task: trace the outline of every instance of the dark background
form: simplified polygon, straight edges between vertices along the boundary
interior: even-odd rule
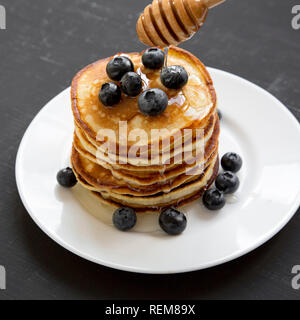
[[[122,272],[95,265],[68,252],[51,240],[34,224],[20,201],[15,183],[14,168],[17,149],[25,130],[42,106],[69,85],[74,74],[81,68],[92,61],[123,51],[138,51],[144,48],[136,37],[135,26],[138,14],[150,0],[0,0],[7,10],[7,31],[0,30],[0,179],[0,265],[5,265],[7,272],[7,291],[0,291],[0,299],[75,299],[153,298],[222,299],[300,299],[300,292],[291,288],[292,266],[300,263],[300,218],[299,211],[284,229],[270,241],[255,251],[230,263],[203,271],[176,275],[145,275]],[[300,1],[276,0],[228,0],[225,4],[212,10],[205,25],[197,35],[183,45],[201,59],[205,64],[237,74],[263,87],[280,99],[299,120],[300,116],[299,98],[300,94],[300,30],[296,31],[291,28],[291,7]]]

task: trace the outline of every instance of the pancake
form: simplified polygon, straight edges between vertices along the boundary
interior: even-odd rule
[[[141,196],[153,194],[160,192],[168,193],[174,188],[185,182],[196,178],[200,176],[208,165],[215,159],[217,155],[216,150],[200,167],[195,167],[195,171],[190,174],[184,172],[170,178],[169,176],[161,176],[159,180],[150,180],[150,178],[146,184],[147,178],[143,184],[134,184],[124,180],[116,178],[111,172],[103,167],[98,165],[83,157],[73,147],[71,158],[72,165],[75,172],[79,175],[92,186],[94,186],[96,191],[100,191],[113,192],[123,194],[131,194],[137,196]]]
[[[182,164],[170,168],[166,167],[162,170],[154,172],[130,171],[122,169],[115,169],[114,166],[100,160],[96,158],[91,154],[85,150],[80,141],[76,135],[74,137],[74,147],[81,157],[85,158],[86,162],[85,166],[91,167],[90,161],[92,161],[94,170],[93,175],[95,177],[97,177],[97,169],[103,172],[103,168],[110,170],[112,175],[116,178],[135,185],[148,185],[159,182],[161,183],[182,174],[190,175],[192,170],[195,170],[202,165],[216,152],[218,144],[219,130],[219,124],[218,121],[209,140],[206,142],[204,155],[199,153],[198,157],[195,157],[195,162],[190,164],[186,164],[183,160]],[[81,168],[82,175],[85,176],[85,168]],[[83,165],[81,162],[81,166]]]
[[[199,193],[202,189],[208,188],[209,183],[213,177],[214,178],[217,173],[219,165],[218,157],[215,157],[208,167],[204,171],[201,175],[197,177],[192,180],[187,182],[167,193],[160,192],[152,195],[136,197],[136,196],[125,194],[120,194],[112,192],[100,191],[102,192],[96,191],[99,195],[100,194],[102,198],[112,201],[119,204],[136,208],[151,207],[162,207],[167,205],[170,203],[180,202],[181,200],[189,198],[194,195]],[[79,182],[86,188],[90,190],[95,192],[95,191],[81,176],[76,173]]]
[[[191,151],[186,153],[183,158],[182,153],[171,153],[168,165],[166,162],[160,166],[144,166],[132,165],[130,159],[126,159],[128,163],[124,165],[120,163],[120,158],[117,156],[116,161],[112,161],[109,156],[101,153],[92,145],[86,140],[80,129],[76,128],[75,130],[74,145],[77,150],[84,156],[108,169],[113,168],[117,170],[128,171],[132,171],[128,173],[131,174],[137,173],[139,176],[144,175],[141,173],[147,173],[153,174],[153,171],[159,172],[166,171],[171,168],[173,168],[176,164],[180,165],[185,159],[188,164],[192,158],[197,156],[199,157],[201,156],[200,151],[196,152],[196,148],[200,146],[199,141],[194,141],[190,149],[186,149],[186,151]],[[203,139],[203,147],[205,147],[206,153],[215,145],[218,139],[219,135],[219,121],[216,114],[214,123],[214,125],[209,131]],[[161,155],[158,161],[161,163],[163,162],[165,155]],[[182,146],[181,151],[184,151],[185,146]],[[149,163],[151,159],[145,163]],[[125,162],[126,158],[122,160]]]
[[[161,154],[157,155],[153,155],[144,157],[138,154],[136,149],[130,151],[134,151],[125,156],[115,155],[116,154],[105,152],[107,153],[102,152],[99,148],[96,148],[84,139],[83,135],[76,128],[76,134],[79,138],[83,146],[90,151],[99,162],[105,162],[115,166],[116,163],[120,168],[120,165],[125,164],[131,166],[132,171],[137,171],[132,168],[144,167],[143,169],[138,171],[149,171],[154,165],[158,170],[160,165],[162,169],[171,165],[181,163],[182,157],[184,150],[186,151],[185,156],[186,162],[196,155],[196,150],[200,151],[201,145],[204,149],[205,144],[209,141],[214,132],[214,127],[211,127],[209,131],[204,138],[196,138],[189,143],[184,143],[179,147],[174,150],[168,150]]]
[[[72,107],[73,112],[76,123],[97,145],[102,145],[97,139],[98,131],[106,128],[112,130],[116,135],[116,139],[117,145],[123,144],[120,138],[119,125],[119,121],[127,121],[128,133],[135,129],[141,129],[145,131],[148,137],[151,137],[151,130],[155,128],[158,130],[167,129],[169,135],[161,137],[154,137],[150,142],[143,138],[140,139],[139,144],[145,146],[161,141],[168,140],[177,133],[183,129],[199,127],[208,120],[211,115],[215,110],[216,102],[216,95],[213,87],[211,78],[203,65],[198,59],[188,52],[182,49],[175,47],[170,47],[168,54],[168,65],[183,65],[189,74],[189,80],[186,86],[181,90],[168,90],[161,84],[159,71],[154,72],[145,68],[142,64],[141,59],[142,53],[134,53],[126,54],[132,61],[135,67],[135,71],[141,75],[143,80],[143,90],[150,88],[160,88],[168,94],[169,100],[169,104],[165,111],[161,115],[154,117],[147,117],[140,113],[137,102],[137,97],[131,98],[123,96],[120,102],[112,108],[107,108],[99,102],[98,95],[101,86],[106,82],[111,81],[106,74],[106,66],[112,57],[98,61],[88,66],[78,73],[73,80],[71,89]],[[122,136],[120,137],[126,140],[129,147],[135,143],[131,141],[126,137]]]
[[[143,147],[139,148],[134,154],[134,156],[130,154],[130,149],[125,151],[125,153],[123,149],[119,150],[108,150],[104,143],[100,145],[96,143],[87,135],[84,132],[79,126],[75,124],[75,129],[76,133],[86,147],[89,148],[97,149],[97,152],[104,154],[104,157],[110,151],[116,158],[121,159],[125,157],[129,159],[133,157],[135,159],[137,154],[141,158],[141,162],[145,159],[155,159],[169,152],[171,157],[183,151],[181,149],[183,142],[187,147],[201,137],[206,138],[211,134],[216,121],[217,115],[216,111],[210,117],[207,122],[197,129],[201,133],[197,135],[197,131],[191,129],[190,131],[185,129],[183,135],[178,140],[177,138],[176,144],[172,143],[168,144],[164,146],[163,145],[159,146],[158,150],[151,150],[151,148]],[[134,167],[140,164],[138,163],[134,163]],[[166,162],[169,158],[165,156]],[[118,161],[119,163],[122,161]]]
[[[206,187],[207,183],[213,175],[217,156],[209,167],[196,179],[185,183],[181,185],[167,193],[161,193],[144,197],[137,197],[133,196],[114,193],[108,193],[100,192],[103,198],[112,200],[120,203],[124,205],[136,208],[140,208],[154,206],[164,206],[169,204],[174,203],[180,200],[195,194],[202,188]]]
[[[166,203],[159,205],[154,206],[153,204],[150,206],[136,207],[132,206],[136,213],[160,213],[164,209],[170,207],[179,208],[192,202],[200,198],[206,189],[207,190],[213,184],[215,180],[218,173],[219,167],[219,163],[220,162],[216,161],[213,173],[208,181],[206,182],[206,186],[201,188],[192,194],[190,194],[177,200]],[[92,194],[98,199],[101,204],[107,205],[111,207],[118,208],[123,206],[127,204],[114,201],[103,197],[101,193],[92,191]]]
[[[187,84],[180,90],[171,90],[163,86],[160,80],[160,71],[144,68],[141,59],[143,53],[124,54],[133,61],[135,70],[143,79],[143,91],[152,88],[161,88],[168,95],[168,106],[161,115],[149,117],[142,114],[139,110],[137,101],[138,97],[129,97],[123,94],[120,102],[112,107],[106,107],[99,100],[98,95],[103,83],[111,82],[106,73],[106,65],[112,58],[102,59],[86,67],[75,76],[72,83],[71,96],[75,127],[71,157],[71,164],[78,181],[83,187],[93,193],[101,202],[115,207],[126,206],[132,207],[138,212],[159,212],[163,208],[170,206],[180,206],[196,199],[214,182],[219,167],[218,152],[218,141],[220,129],[216,106],[216,96],[210,76],[201,62],[187,51],[176,47],[170,47],[168,55],[168,65],[181,65],[187,70],[189,77]],[[132,139],[132,130],[143,133],[136,138]],[[107,129],[114,139],[110,140],[106,135]],[[150,148],[154,145],[155,149]]]

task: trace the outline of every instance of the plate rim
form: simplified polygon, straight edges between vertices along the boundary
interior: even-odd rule
[[[21,188],[19,179],[20,175],[19,171],[21,170],[20,161],[23,149],[25,145],[26,139],[31,127],[38,119],[41,113],[52,104],[50,103],[59,96],[70,90],[70,87],[68,87],[48,101],[39,111],[32,120],[25,131],[18,148],[15,164],[15,176],[18,192],[21,200],[26,210],[31,218],[42,231],[55,242],[67,250],[84,259],[103,266],[123,271],[146,274],[172,274],[192,272],[209,268],[223,264],[236,259],[245,255],[256,249],[267,242],[283,229],[295,214],[300,206],[300,199],[294,203],[281,221],[266,234],[260,237],[253,245],[241,250],[239,250],[227,256],[199,266],[195,266],[176,269],[160,270],[154,270],[138,267],[134,267],[99,259],[78,250],[74,247],[66,242],[54,233],[48,230],[47,226],[40,222],[38,218],[31,212],[30,206],[25,198]],[[211,67],[207,67],[208,71],[211,72],[224,74],[227,76],[232,77],[244,82],[268,95],[285,114],[294,123],[295,127],[298,126],[299,135],[300,137],[300,124],[297,119],[285,105],[277,98],[265,89],[254,83],[238,75],[226,71]]]

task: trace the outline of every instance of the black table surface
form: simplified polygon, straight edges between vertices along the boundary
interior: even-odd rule
[[[119,52],[141,51],[144,47],[137,39],[135,25],[138,15],[149,1],[145,0],[1,0],[1,4],[5,6],[7,15],[7,30],[0,30],[0,106],[1,110],[0,141],[0,252],[0,265],[5,266],[7,274],[7,289],[0,292],[0,299],[181,299],[300,299],[300,290],[291,289],[292,266],[300,263],[300,218],[299,211],[283,230],[260,248],[232,262],[206,270],[178,275],[147,275],[130,273],[109,269],[84,260],[65,250],[45,235],[35,224],[27,213],[19,197],[15,181],[15,160],[18,146],[26,129],[39,110],[52,98],[68,86],[74,74],[88,63]],[[229,0],[209,14],[206,24],[193,38],[182,45],[199,57],[205,64],[237,74],[261,86],[280,99],[295,116],[300,120],[300,76],[300,31],[293,30],[291,24],[292,16],[291,9],[298,1],[280,0]]]

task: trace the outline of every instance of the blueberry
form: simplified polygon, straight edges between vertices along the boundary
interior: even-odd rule
[[[156,88],[152,89],[150,89],[145,91],[139,96],[138,101],[139,108],[142,113],[149,116],[156,116],[161,114],[165,110],[168,105],[168,97],[166,93],[160,89]]]
[[[159,69],[163,66],[164,62],[165,55],[163,51],[161,49],[157,48],[150,48],[146,50],[142,56],[142,60],[143,64],[146,68],[153,69]]]
[[[227,171],[238,172],[242,166],[242,161],[241,157],[237,154],[232,152],[228,152],[222,157],[221,161],[221,165],[223,168],[223,169]]]
[[[113,223],[116,228],[122,231],[127,231],[131,229],[135,226],[137,219],[135,211],[131,208],[127,207],[121,207],[123,208],[119,208],[114,212],[113,217]]]
[[[173,65],[173,66],[164,67],[161,72],[161,76],[160,77],[162,82],[164,86],[170,89],[180,89],[187,84],[188,80],[188,74],[184,67],[180,66]]]
[[[121,91],[120,87],[116,84],[112,82],[108,82],[108,83],[103,84],[99,94],[99,100],[106,106],[112,106],[118,103],[121,99]]]
[[[225,194],[229,194],[233,193],[238,189],[239,185],[239,180],[237,176],[233,173],[229,171],[226,171],[226,172],[219,174],[215,182],[217,189],[225,193]]]
[[[107,74],[109,78],[113,80],[120,81],[124,74],[128,73],[126,72],[134,71],[134,66],[131,60],[128,58],[124,56],[118,56],[114,58],[107,64],[106,69]]]
[[[122,77],[121,82],[121,87],[124,93],[128,95],[129,96],[134,97],[138,95],[142,89],[142,80],[140,76],[137,73],[133,72],[128,72]]]
[[[217,110],[217,113],[220,121],[222,118],[222,114],[220,110]]]
[[[218,210],[224,207],[226,201],[225,198],[224,194],[217,189],[215,188],[211,188],[213,189],[206,190],[204,193],[202,200],[205,207],[210,210]]]
[[[61,170],[57,173],[57,180],[60,185],[67,188],[70,188],[76,185],[77,181],[76,177],[73,171],[70,167],[68,167]]]
[[[187,224],[187,220],[185,215],[179,211],[174,209],[175,208],[169,208],[161,212],[159,219],[159,223],[161,228],[167,233],[171,235],[177,235],[181,233],[185,230]]]

